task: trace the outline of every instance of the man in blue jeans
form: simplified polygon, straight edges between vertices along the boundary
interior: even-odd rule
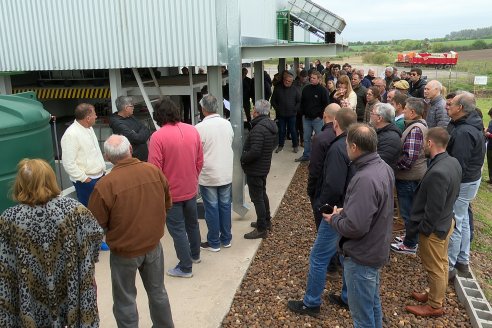
[[[449,268],[449,278],[453,279],[456,274],[456,270],[465,274],[469,274],[470,240],[470,228],[468,207],[477,194],[481,180],[481,172],[486,151],[483,133],[483,121],[475,110],[476,104],[474,95],[468,92],[460,91],[446,106],[447,112],[451,120],[447,128],[451,137],[447,147],[448,154],[457,159],[462,168],[462,176],[459,194],[454,206],[454,210],[456,225],[449,242],[448,252]]]
[[[304,149],[302,156],[294,160],[297,162],[304,162],[309,161],[311,149],[311,138],[314,130],[315,135],[320,134],[323,124],[323,120],[322,120],[324,109],[329,103],[329,97],[327,89],[320,83],[321,79],[321,74],[317,71],[313,70],[310,75],[310,84],[303,88],[300,107],[303,115]]]
[[[340,109],[336,114],[333,124],[336,136],[328,150],[324,162],[323,174],[319,178],[320,181],[319,186],[315,193],[312,204],[315,215],[321,217],[322,206],[326,204],[339,207],[343,205],[346,186],[347,182],[350,181],[353,171],[349,166],[349,159],[346,148],[346,131],[350,125],[356,122],[357,118],[355,111],[348,109]],[[290,300],[287,307],[292,311],[298,313],[316,316],[319,312],[322,294],[325,287],[326,279],[326,274],[329,262],[336,253],[339,235],[326,221],[321,220],[318,230],[317,236],[310,254],[309,267],[306,290],[303,301]],[[329,300],[342,306],[346,306],[346,299],[342,300],[339,296],[332,294]]]
[[[217,112],[219,107],[217,99],[213,95],[207,94],[201,99],[200,103],[204,117],[203,121],[196,125],[202,143],[204,156],[204,164],[199,179],[199,186],[205,211],[205,218],[208,230],[207,241],[201,243],[201,249],[216,252],[220,251],[220,246],[227,248],[231,246],[231,241],[232,237],[231,230],[231,191],[233,168],[233,152],[232,145],[234,134],[230,122],[220,116]]]
[[[377,136],[375,130],[365,124],[355,124],[350,126],[347,135],[347,153],[356,171],[347,188],[343,208],[334,208],[333,214],[323,214],[325,220],[341,237],[338,244],[340,252],[344,255],[344,279],[347,289],[348,303],[355,328],[366,327],[382,327],[382,311],[379,293],[380,279],[380,269],[389,259],[389,246],[392,234],[394,173],[392,169],[381,159],[377,152]]]
[[[425,121],[422,117],[425,107],[423,99],[411,97],[406,100],[406,105],[403,112],[406,124],[406,128],[403,133],[401,138],[402,142],[402,152],[397,162],[395,171],[396,181],[396,188],[400,211],[400,213],[405,223],[406,229],[409,222],[413,201],[415,191],[420,181],[424,175],[427,169],[427,160],[424,153],[424,138],[427,131],[427,125]],[[418,235],[411,237],[396,237],[395,242],[391,244],[391,250],[398,253],[414,255],[416,254],[418,239]]]

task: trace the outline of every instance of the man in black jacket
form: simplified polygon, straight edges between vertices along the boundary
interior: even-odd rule
[[[340,207],[343,205],[344,197],[347,183],[350,181],[353,171],[349,166],[350,161],[347,153],[346,142],[347,130],[350,124],[356,123],[357,117],[355,111],[348,109],[341,109],[337,112],[334,124],[334,128],[337,136],[329,148],[324,163],[323,173],[320,179],[320,185],[319,192],[315,196],[313,207],[320,211],[321,205],[327,204]],[[332,257],[336,254],[338,234],[327,221],[322,220],[319,227],[317,237],[311,250],[307,280],[306,292],[302,301],[292,300],[288,302],[288,308],[293,312],[315,316],[320,312],[321,297],[325,287],[327,267]],[[335,300],[340,304],[347,303],[346,299],[340,300],[340,295]]]
[[[419,68],[412,68],[410,72],[410,82],[409,95],[413,97],[422,98],[423,100],[424,96],[424,88],[426,84],[426,80],[422,79],[422,70]]]
[[[308,168],[309,172],[308,181],[307,192],[313,207],[313,211],[315,218],[316,229],[318,229],[322,219],[321,215],[318,210],[314,205],[314,199],[315,195],[320,193],[316,189],[318,186],[319,179],[323,173],[324,161],[329,148],[334,140],[336,136],[333,123],[335,119],[336,114],[340,109],[340,105],[333,103],[328,105],[324,112],[323,117],[324,125],[320,134],[317,135],[313,140],[311,158]]]
[[[367,88],[361,84],[361,80],[362,78],[357,71],[352,74],[351,80],[352,90],[356,93],[357,97],[357,103],[356,107],[357,119],[360,122],[362,122],[364,118],[365,109],[367,102],[366,93],[367,95]]]
[[[278,120],[279,128],[279,142],[278,147],[275,152],[278,153],[283,149],[286,133],[286,126],[287,128],[287,132],[292,138],[293,149],[294,153],[298,153],[298,140],[296,128],[296,115],[300,108],[301,98],[301,94],[299,89],[293,85],[294,77],[290,72],[286,71],[283,77],[282,83],[276,86],[271,99],[271,103],[276,112],[276,119]]]
[[[401,136],[402,134],[398,127],[393,123],[395,115],[395,110],[393,106],[387,103],[379,103],[374,106],[370,115],[370,123],[376,130],[377,136],[378,138],[377,151],[380,156],[391,168],[395,169],[400,155],[402,146],[401,141]]]
[[[255,229],[251,232],[244,235],[244,238],[249,239],[265,238],[267,235],[267,229],[271,228],[271,217],[269,201],[266,191],[266,181],[271,165],[272,153],[274,149],[276,141],[276,135],[278,131],[276,124],[269,118],[270,104],[267,100],[262,99],[255,102],[252,124],[252,128],[244,144],[243,151],[241,158],[241,164],[246,176],[250,197],[255,207],[257,217],[257,221],[251,224]]]
[[[412,292],[411,296],[418,301],[427,305],[407,306],[406,310],[420,316],[439,316],[443,314],[443,303],[447,286],[448,264],[447,252],[449,239],[453,231],[453,207],[459,192],[462,171],[459,162],[445,151],[450,137],[448,133],[443,127],[435,127],[428,130],[425,140],[425,156],[431,159],[426,172],[416,190],[409,224],[406,232],[407,236],[419,235],[419,255],[423,265],[428,273],[429,293]]]
[[[319,134],[323,125],[322,118],[324,109],[329,104],[328,90],[320,83],[321,75],[317,70],[310,73],[310,84],[303,88],[301,99],[301,110],[303,114],[304,147],[303,155],[295,160],[297,162],[304,162],[310,160],[311,146],[311,138],[314,130],[315,135]]]
[[[134,109],[134,105],[132,97],[125,96],[121,96],[116,99],[115,104],[118,112],[111,115],[109,121],[109,125],[112,129],[114,134],[123,135],[130,141],[133,151],[132,156],[142,161],[147,161],[148,155],[148,151],[147,142],[151,134],[149,128],[143,124],[133,116]]]
[[[447,149],[448,153],[459,161],[462,169],[462,176],[459,195],[454,205],[454,209],[456,225],[453,233],[450,239],[448,251],[449,263],[449,276],[453,278],[457,270],[467,274],[470,268],[468,268],[470,252],[470,227],[468,207],[475,197],[478,191],[481,180],[481,172],[484,161],[485,153],[485,145],[483,131],[483,121],[475,110],[476,104],[474,95],[468,92],[460,91],[447,105],[446,109],[451,120],[447,127],[448,132],[451,136]]]

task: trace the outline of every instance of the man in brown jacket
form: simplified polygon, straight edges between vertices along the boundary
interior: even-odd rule
[[[115,165],[111,172],[100,180],[90,197],[88,206],[106,233],[106,241],[111,248],[110,262],[114,303],[113,311],[118,327],[138,327],[138,315],[136,301],[135,277],[137,268],[148,295],[151,319],[155,327],[174,327],[171,310],[164,284],[164,257],[160,240],[163,236],[167,210],[172,206],[167,179],[157,167],[132,157],[132,148],[127,138],[120,135],[111,135],[104,144],[105,157]]]

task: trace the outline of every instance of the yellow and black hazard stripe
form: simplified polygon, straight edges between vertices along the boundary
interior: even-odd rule
[[[32,88],[13,88],[12,91],[13,94],[30,91],[36,92],[38,99],[48,100],[51,99],[111,99],[111,94],[110,89],[106,87],[100,88],[44,88],[34,87]]]

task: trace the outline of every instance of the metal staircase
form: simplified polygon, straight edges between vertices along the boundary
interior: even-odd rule
[[[320,38],[325,39],[327,33],[334,32],[340,34],[346,26],[344,19],[316,4],[308,0],[288,0],[290,15],[290,19],[294,25],[296,25],[310,32]]]

